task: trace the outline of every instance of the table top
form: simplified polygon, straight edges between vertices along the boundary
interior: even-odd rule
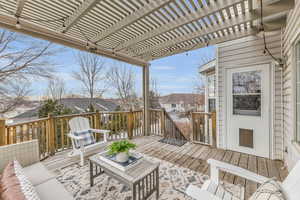
[[[159,163],[155,163],[151,162],[145,158],[141,158],[143,159],[137,162],[140,162],[136,164],[136,165],[129,169],[125,171],[115,168],[115,167],[99,158],[99,154],[92,155],[94,156],[89,157],[89,160],[98,165],[105,171],[108,171],[121,178],[126,180],[130,182],[135,182],[141,179],[150,173],[154,170],[159,166]]]

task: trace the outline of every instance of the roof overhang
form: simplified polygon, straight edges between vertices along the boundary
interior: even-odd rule
[[[214,59],[212,60],[207,63],[202,65],[199,69],[199,73],[204,74],[210,73],[211,72],[215,70],[216,64],[216,59]]]
[[[149,0],[112,1],[98,0],[70,0],[66,1],[38,0],[8,0],[0,5],[0,26],[12,30],[75,48],[91,52],[139,66],[147,66],[149,61],[195,49],[236,39],[256,34],[258,30],[256,26],[260,18],[260,9],[257,5],[258,0]],[[282,27],[286,20],[278,21],[278,13],[283,13],[293,8],[294,0],[270,0],[264,2],[263,18],[267,19],[272,30]],[[21,27],[15,25],[20,22]],[[271,18],[277,14],[277,18]]]

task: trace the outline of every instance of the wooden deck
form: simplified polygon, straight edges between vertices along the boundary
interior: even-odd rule
[[[172,163],[179,166],[188,168],[203,174],[209,174],[209,167],[205,160],[212,158],[239,166],[264,176],[271,177],[275,177],[279,180],[282,180],[286,177],[287,173],[286,169],[283,169],[283,163],[280,161],[276,161],[263,158],[241,153],[213,148],[203,145],[187,143],[184,146],[180,147],[175,146],[158,142],[161,137],[151,136],[146,137],[139,137],[132,140],[138,145],[137,151]],[[221,179],[230,183],[243,185],[246,189],[245,194],[246,200],[255,191],[258,185],[255,183],[233,175],[231,174],[221,172]],[[65,154],[69,151],[64,151],[43,161],[46,166],[51,170],[68,165],[74,162],[78,162],[79,160],[67,158]]]

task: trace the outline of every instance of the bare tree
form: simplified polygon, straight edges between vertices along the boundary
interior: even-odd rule
[[[74,71],[72,75],[73,75],[73,78],[77,80],[82,84],[82,88],[84,92],[88,94],[90,99],[90,106],[92,106],[92,100],[97,96],[102,96],[105,91],[106,91],[107,87],[105,79],[106,79],[106,70],[105,63],[102,57],[99,56],[94,54],[79,52],[76,57],[77,58],[77,62],[80,68],[79,71]]]
[[[28,86],[32,77],[44,77],[48,78],[52,77],[54,62],[53,64],[51,57],[57,53],[58,49],[55,47],[51,46],[51,43],[39,40],[35,40],[30,37],[4,30],[0,30],[0,96],[0,113],[8,112],[14,109],[23,102],[25,95],[29,93]]]
[[[66,86],[65,81],[60,78],[52,78],[54,79],[49,79],[47,89],[47,96],[51,99],[60,101],[66,94]]]
[[[118,62],[113,66],[111,68],[107,73],[107,77],[109,84],[115,91],[116,96],[121,100],[121,107],[126,110],[133,109],[135,109],[138,105],[138,100],[137,96],[135,92],[135,82],[136,84],[135,74],[133,70]]]
[[[6,80],[4,84],[4,82],[0,83],[0,116],[1,116],[8,112],[12,111],[18,106],[23,103],[26,96],[30,92],[29,87],[29,82],[25,81],[20,81],[17,83],[14,81],[10,81]]]
[[[157,79],[152,77],[151,76],[150,85],[149,100],[150,108],[152,108],[157,109],[161,107],[159,101],[160,95],[158,89],[157,83]]]

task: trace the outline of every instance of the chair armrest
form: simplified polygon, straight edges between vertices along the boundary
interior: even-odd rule
[[[96,133],[100,133],[104,135],[104,139],[103,137],[105,143],[106,142],[107,142],[108,135],[111,131],[110,130],[96,129],[90,129],[91,131]]]
[[[110,133],[110,130],[96,129],[89,129],[93,132],[98,133],[106,134]]]
[[[221,200],[220,198],[207,191],[202,189],[198,187],[193,185],[189,185],[185,192],[186,194],[194,199],[199,200]]]
[[[81,136],[76,136],[72,134],[68,134],[68,138],[69,137],[72,139],[77,140],[81,140],[85,138]]]
[[[208,159],[207,161],[211,168],[211,180],[218,184],[219,180],[219,170],[220,170],[236,175],[241,177],[258,183],[262,183],[268,180],[268,178],[257,174],[243,168],[216,160],[212,159]]]

